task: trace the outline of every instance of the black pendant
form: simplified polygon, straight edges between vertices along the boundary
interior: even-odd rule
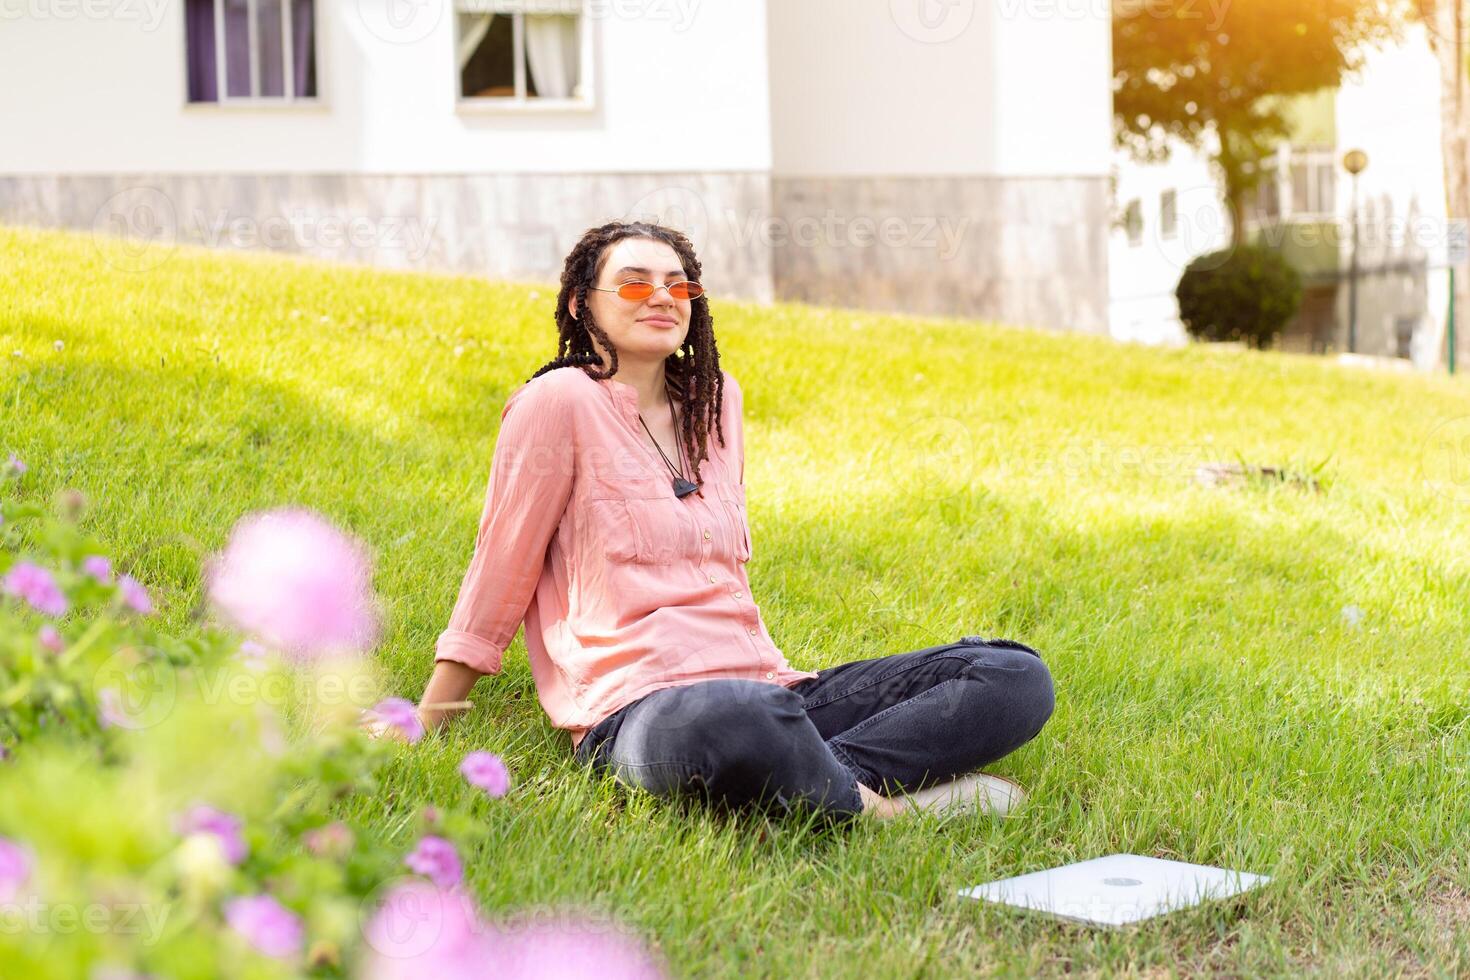
[[[673,482],[673,488],[677,498],[682,498],[698,490],[700,486],[692,482],[679,475]]]

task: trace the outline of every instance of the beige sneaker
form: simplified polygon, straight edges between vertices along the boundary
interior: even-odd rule
[[[1026,799],[1026,792],[1020,784],[1006,777],[974,771],[951,780],[892,798],[908,805],[911,810],[945,815],[975,811],[1004,817],[1017,808]]]

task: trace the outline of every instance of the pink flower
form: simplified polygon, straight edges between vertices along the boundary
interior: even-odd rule
[[[462,870],[459,858],[452,843],[444,838],[433,835],[425,835],[420,840],[415,850],[405,857],[404,863],[413,871],[426,876],[441,888],[449,888],[459,884],[462,878]]]
[[[30,878],[34,862],[29,851],[15,842],[0,836],[0,903],[9,903]]]
[[[487,976],[502,980],[560,980],[564,977],[596,977],[600,980],[661,980],[668,976],[661,962],[632,935],[621,935],[616,927],[572,918],[552,923],[492,925],[482,922],[468,896],[460,889],[440,889],[426,882],[410,882],[394,886],[377,906],[363,933],[370,951],[365,958],[362,980],[481,980]]]
[[[8,472],[18,476],[22,475],[27,472],[28,466],[12,452],[8,457],[6,468]]]
[[[4,581],[3,589],[7,594],[23,599],[39,611],[51,616],[61,616],[67,611],[69,604],[49,571],[42,567],[29,562],[19,562],[12,566]]]
[[[491,797],[500,797],[505,795],[509,787],[509,775],[506,767],[500,757],[487,751],[474,751],[467,754],[461,762],[459,769],[470,784],[482,789]]]
[[[100,726],[105,729],[113,727],[133,728],[133,720],[122,707],[120,691],[113,687],[106,687],[98,690],[98,718]]]
[[[110,561],[107,557],[99,555],[89,555],[83,561],[81,567],[84,573],[90,576],[103,585],[111,584],[112,578],[112,570]]]
[[[424,880],[396,884],[377,905],[363,932],[368,948],[361,980],[479,980],[496,975],[485,970],[489,952],[483,925],[468,895],[458,889],[442,890]]]
[[[259,669],[268,665],[268,652],[264,646],[252,640],[246,640],[241,643],[236,652],[237,659],[245,666],[250,669]]]
[[[303,841],[308,850],[319,856],[338,858],[345,857],[351,850],[355,841],[352,831],[342,822],[334,822],[306,832],[303,836]]]
[[[243,937],[258,951],[273,958],[285,959],[299,952],[303,943],[304,929],[300,918],[267,893],[256,896],[235,898],[224,904],[224,917],[229,926]]]
[[[488,941],[489,960],[483,965],[484,975],[509,980],[556,980],[563,977],[595,977],[599,980],[651,980],[667,976],[662,965],[633,935],[620,935],[617,928],[573,919],[565,922],[538,923],[529,928],[497,929]]]
[[[65,648],[65,642],[54,626],[47,624],[41,628],[37,635],[39,641],[43,648],[53,653],[61,653]]]
[[[153,606],[150,598],[144,586],[135,579],[128,575],[124,575],[119,579],[118,586],[126,606],[141,614],[150,614],[153,610]]]
[[[212,835],[217,839],[226,858],[230,863],[238,865],[248,855],[248,846],[241,835],[242,822],[238,817],[205,804],[197,804],[180,816],[175,825],[176,831],[182,835],[201,833]]]
[[[422,722],[419,717],[414,703],[402,698],[393,697],[380,701],[369,713],[371,718],[387,723],[400,731],[409,743],[415,743],[421,739],[425,732]]]
[[[369,560],[361,544],[312,512],[300,508],[271,511],[246,517],[236,525],[222,554],[210,561],[206,573],[209,595],[218,609],[239,628],[301,660],[344,648],[360,652],[375,644],[378,627],[372,596]]]

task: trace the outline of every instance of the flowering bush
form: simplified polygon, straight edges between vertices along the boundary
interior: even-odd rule
[[[379,837],[371,824],[348,816],[379,794],[382,767],[405,745],[367,737],[359,727],[362,699],[414,741],[424,736],[411,702],[378,696],[365,654],[377,635],[377,621],[363,547],[316,516],[300,509],[248,517],[205,571],[208,597],[229,628],[199,621],[176,633],[165,628],[146,583],[116,569],[103,546],[78,528],[85,501],[68,492],[56,517],[25,493],[25,465],[13,457],[0,468],[0,800],[0,976],[75,978],[348,976],[389,977],[549,976],[548,943],[568,936],[569,952],[606,976],[659,976],[662,969],[635,944],[589,943],[576,924],[551,934],[511,932],[483,921],[463,888],[461,854],[479,837],[481,821],[435,806],[421,809],[408,847]],[[511,777],[497,755],[474,751],[462,764],[468,805],[506,795]],[[441,912],[431,928],[403,929],[408,906],[430,902]],[[324,699],[328,683],[355,696]]]

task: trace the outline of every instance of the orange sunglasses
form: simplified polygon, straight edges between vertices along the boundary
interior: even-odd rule
[[[666,286],[656,286],[648,281],[633,280],[620,284],[617,288],[597,287],[589,287],[599,291],[616,292],[621,298],[632,301],[648,300],[658,288],[666,288],[674,300],[690,300],[699,298],[705,294],[704,286],[696,282],[687,280],[671,283]]]

